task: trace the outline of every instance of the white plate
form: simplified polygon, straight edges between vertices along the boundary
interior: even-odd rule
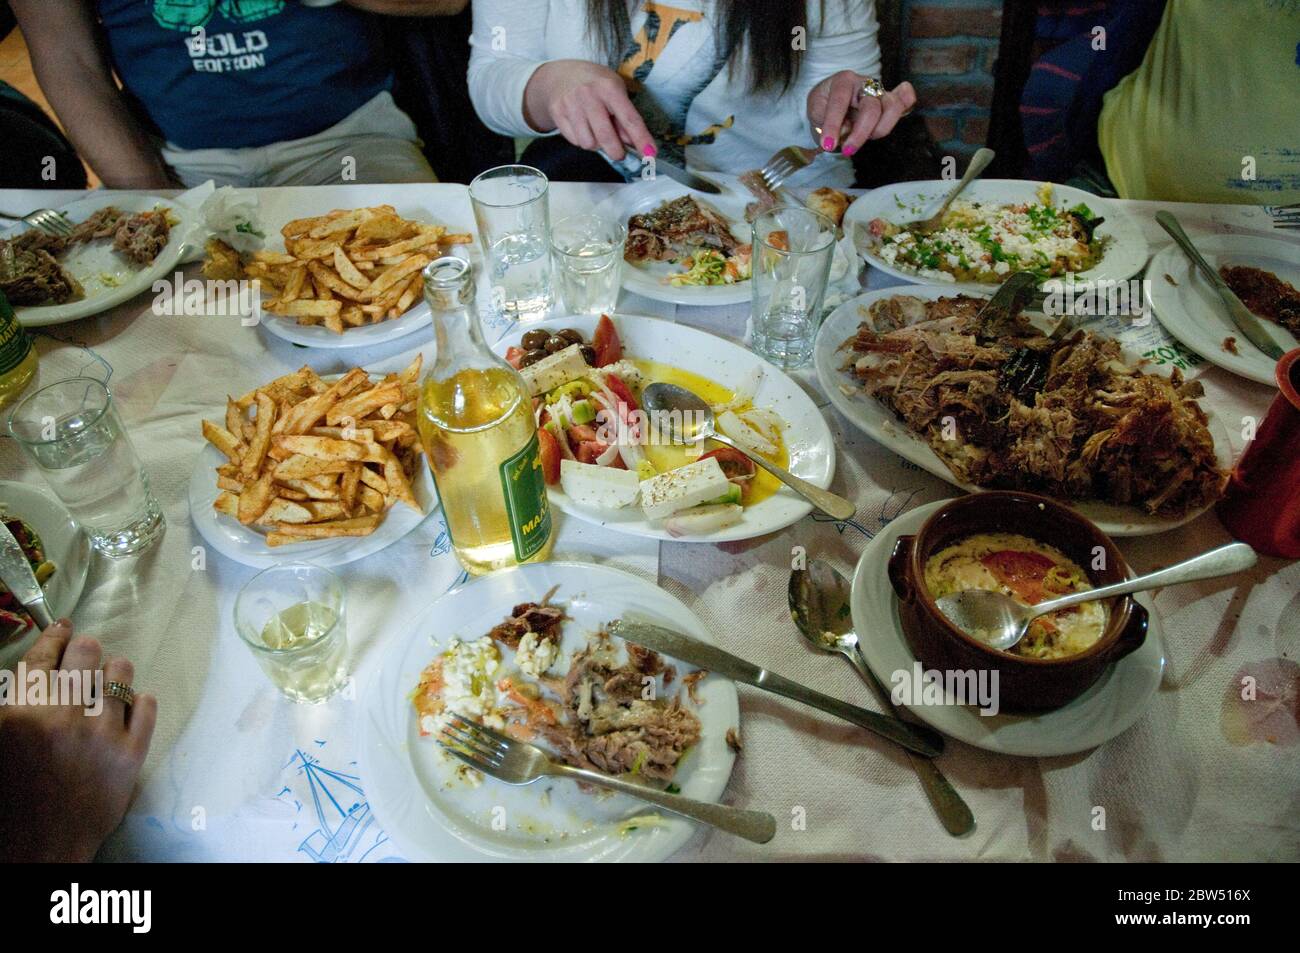
[[[615,569],[581,563],[547,562],[491,574],[451,590],[392,641],[363,697],[360,766],[366,792],[382,825],[412,861],[516,860],[551,861],[589,860],[651,862],[667,858],[692,836],[693,823],[621,794],[605,798],[582,792],[571,780],[549,779],[524,787],[509,787],[487,777],[478,789],[449,781],[448,766],[432,738],[421,738],[410,696],[422,671],[454,637],[469,641],[483,636],[520,602],[539,601],[553,585],[572,619],[564,625],[562,657],[551,671],[564,674],[572,651],[586,644],[587,636],[614,619],[631,618],[656,622],[711,642],[708,631],[686,606],[650,583]],[[710,675],[698,684],[699,707],[682,700],[701,719],[701,741],[686,755],[674,780],[684,796],[717,802],[728,783],[735,757],[724,739],[728,729],[740,727],[737,693],[731,681]],[[621,835],[616,827],[624,818],[657,813],[665,822]],[[506,820],[505,830],[492,829],[493,812]],[[680,674],[690,668],[674,662]]]
[[[653,360],[695,373],[732,390],[750,377],[756,367],[762,369],[762,377],[753,406],[772,409],[783,420],[790,471],[822,488],[828,487],[835,473],[835,451],[829,427],[812,399],[789,376],[746,349],[704,331],[648,317],[616,314],[612,316],[627,357]],[[639,507],[630,507],[616,515],[594,512],[578,506],[557,486],[549,489],[551,503],[567,514],[606,528],[636,536],[681,542],[718,542],[747,539],[778,531],[809,514],[813,507],[786,487],[755,505],[746,507],[739,523],[710,534],[673,537],[659,524],[645,520]],[[576,328],[590,341],[599,316],[571,316],[528,325],[524,330]],[[519,343],[522,331],[510,333],[492,347],[503,356],[508,346]]]
[[[859,392],[851,396],[844,393],[841,385],[853,385],[852,379],[840,369],[846,354],[838,349],[845,340],[853,336],[863,319],[858,311],[879,300],[897,295],[909,295],[929,300],[960,293],[950,285],[916,285],[881,289],[866,293],[844,303],[825,319],[819,331],[814,350],[814,362],[821,387],[839,412],[872,439],[937,477],[969,491],[980,492],[980,487],[959,482],[952,472],[925,441],[911,432],[881,403]],[[1177,517],[1148,515],[1137,507],[1094,501],[1072,503],[1063,500],[1109,535],[1118,537],[1150,535],[1178,527],[1198,517],[1208,506]],[[1205,399],[1201,399],[1221,467],[1228,470],[1232,464],[1232,449],[1226,429]],[[1160,367],[1147,367],[1149,373],[1164,373]],[[1135,363],[1139,357],[1126,352],[1125,358]]]
[[[1053,201],[1056,206],[1072,207],[1082,201],[1106,221],[1097,228],[1097,235],[1111,238],[1100,262],[1094,268],[1074,274],[1075,282],[1101,280],[1125,280],[1137,274],[1148,261],[1149,248],[1140,226],[1114,202],[1065,185],[1053,184]],[[846,212],[843,222],[845,233],[852,234],[851,222],[863,227],[858,240],[865,244],[865,228],[872,219],[879,218],[897,222],[911,221],[933,214],[954,186],[954,182],[932,180],[903,183],[881,187],[857,199]],[[967,187],[961,199],[991,204],[1012,204],[1038,201],[1037,192],[1042,183],[1018,180],[978,180]],[[893,266],[860,245],[859,250],[870,265],[898,278],[915,283],[930,282],[934,280]],[[949,285],[953,293],[991,293],[997,285],[974,282],[954,282]]]
[[[1233,324],[1224,305],[1216,292],[1176,245],[1171,244],[1155,255],[1147,271],[1150,288],[1150,302],[1160,323],[1179,341],[1218,366],[1245,378],[1276,387],[1275,361],[1253,346]],[[1196,247],[1215,270],[1224,265],[1245,265],[1267,270],[1296,287],[1300,287],[1300,246],[1281,240],[1243,235],[1222,235],[1195,238]],[[1274,322],[1261,318],[1259,323],[1284,352],[1300,346],[1295,336]],[[1234,355],[1222,346],[1227,337],[1236,337],[1238,353]]]
[[[976,707],[957,705],[911,705],[908,710],[938,731],[979,748],[1003,754],[1037,757],[1065,755],[1084,751],[1111,740],[1133,725],[1144,713],[1161,680],[1165,662],[1160,621],[1149,599],[1142,595],[1136,597],[1149,613],[1149,628],[1142,646],[1110,667],[1085,693],[1059,709],[1035,715],[981,715]],[[899,536],[916,533],[932,513],[947,501],[940,501],[917,508],[891,522],[869,542],[855,570],[851,596],[851,610],[855,632],[870,634],[859,641],[874,674],[889,686],[896,671],[912,672],[916,659],[905,639],[898,615],[898,601],[888,578],[887,563]]]
[[[265,534],[213,510],[213,503],[221,492],[216,485],[216,467],[228,462],[224,454],[205,441],[202,451],[197,455],[189,482],[188,494],[191,518],[200,535],[221,554],[244,565],[263,568],[291,561],[304,561],[327,567],[345,565],[375,553],[398,541],[419,526],[438,506],[437,492],[427,465],[421,460],[411,481],[413,494],[423,509],[423,516],[401,502],[394,504],[374,532],[366,536],[310,540],[288,545],[272,547],[267,545]],[[324,380],[336,379],[337,375],[325,375]]]
[[[28,328],[58,324],[101,313],[151,289],[155,280],[171,275],[192,242],[190,231],[196,227],[192,211],[172,199],[146,194],[98,190],[83,198],[59,207],[74,223],[79,223],[101,208],[111,205],[128,212],[150,211],[159,206],[167,207],[177,222],[171,229],[168,242],[150,266],[140,269],[112,250],[112,241],[107,239],[80,246],[59,260],[84,286],[86,298],[57,305],[18,307],[16,312],[19,322]],[[29,229],[21,222],[0,237],[11,237]],[[110,286],[99,277],[105,274],[110,275],[116,284]]]
[[[48,606],[54,618],[71,616],[84,588],[92,558],[89,539],[64,505],[44,490],[25,483],[0,481],[0,512],[21,518],[31,526],[42,539],[47,557],[55,563],[56,571],[44,587]],[[14,643],[0,648],[0,666],[20,657],[38,633],[32,626]]]
[[[752,241],[752,228],[745,220],[745,206],[752,198],[727,190],[715,196],[694,191],[665,177],[657,177],[619,187],[595,208],[595,213],[620,222],[625,226],[632,215],[650,212],[667,202],[688,194],[701,203],[712,206],[730,221],[733,234],[746,245]],[[655,300],[683,305],[714,306],[741,304],[752,300],[751,281],[747,280],[730,285],[673,287],[666,278],[683,270],[681,266],[667,262],[634,263],[622,261],[622,288]]]

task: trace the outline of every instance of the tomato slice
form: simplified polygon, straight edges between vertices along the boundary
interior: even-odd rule
[[[598,322],[592,338],[592,346],[596,353],[596,367],[604,367],[621,359],[623,352],[622,344],[611,320],[607,315],[602,315]]]
[[[752,489],[753,478],[757,471],[756,464],[741,452],[729,447],[719,447],[719,448],[701,455],[700,459],[713,458],[717,460],[725,476],[731,481],[740,486],[742,493],[742,502],[748,499]]]
[[[557,439],[548,428],[538,428],[540,459],[545,481],[548,485],[556,485],[560,479],[562,453]]]
[[[511,346],[506,349],[505,360],[513,367],[517,369],[521,367],[522,358],[525,352],[523,348],[518,346]]]
[[[1051,558],[1039,553],[1014,550],[1005,550],[989,553],[981,561],[999,581],[1028,604],[1035,604],[1043,600],[1046,594],[1043,585],[1046,575],[1056,564]]]
[[[606,385],[620,403],[625,404],[627,412],[639,410],[639,405],[628,386],[616,375],[611,373],[605,375]]]

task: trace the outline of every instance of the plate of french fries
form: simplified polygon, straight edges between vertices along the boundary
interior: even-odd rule
[[[205,274],[260,281],[264,325],[275,336],[304,346],[333,348],[375,345],[409,334],[432,323],[423,299],[422,270],[436,258],[453,253],[468,256],[473,235],[402,217],[391,204],[355,209],[336,209],[323,215],[292,220],[281,228],[285,251],[259,250],[244,257],[220,242],[209,243]]]
[[[344,564],[378,551],[412,531],[434,507],[437,494],[424,459],[416,427],[421,355],[399,372],[379,376],[357,368],[324,379],[307,366],[228,401],[223,421],[203,420],[202,433],[207,442],[191,476],[189,493],[192,519],[203,538],[225,556],[252,567],[300,559],[327,566]]]

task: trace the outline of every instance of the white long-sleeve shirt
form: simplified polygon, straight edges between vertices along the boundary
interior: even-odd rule
[[[809,0],[807,43],[790,89],[750,93],[744,61],[732,72],[718,54],[716,0],[635,0],[630,19],[636,51],[616,69],[637,79],[629,84],[629,93],[659,145],[660,157],[697,169],[739,173],[762,166],[780,148],[790,145],[816,147],[805,108],[808,94],[818,82],[845,68],[869,76],[879,76],[880,58],[874,0]],[[530,127],[523,114],[524,89],[536,68],[556,59],[579,59],[606,64],[592,30],[588,29],[586,0],[475,0],[468,81],[471,99],[483,123],[501,134],[520,137],[544,135]],[[824,154],[790,184],[827,183],[846,186],[854,177],[849,160],[838,154]]]

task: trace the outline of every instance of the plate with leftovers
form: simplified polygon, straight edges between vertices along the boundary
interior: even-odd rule
[[[718,801],[727,784],[740,740],[738,696],[732,682],[627,644],[605,632],[609,623],[622,618],[658,623],[711,642],[708,631],[686,606],[651,583],[606,566],[549,561],[494,573],[452,589],[393,640],[363,699],[361,757],[366,791],[381,823],[410,860],[551,860],[659,861],[668,857],[690,838],[694,824],[630,797],[583,789],[568,779],[546,778],[526,786],[510,787],[469,768],[436,745],[440,725],[452,714],[479,721],[547,749],[554,757],[589,768],[636,779],[700,800]]]
[[[1129,279],[1147,263],[1148,245],[1138,224],[1111,202],[1069,186],[1014,180],[977,180],[952,204],[940,230],[921,236],[899,226],[934,213],[954,184],[946,181],[923,181],[879,188],[855,201],[845,214],[843,225],[868,263],[892,275],[911,282],[940,282],[950,284],[953,292],[977,293],[994,290],[1009,274],[1029,270],[1041,281],[1071,275],[1077,281]]]
[[[302,560],[329,567],[349,563],[386,547],[418,526],[436,503],[436,493],[414,425],[421,356],[398,372],[380,376],[355,368],[342,375],[321,378],[307,366],[227,402],[223,422],[202,421],[205,446],[196,459],[189,486],[190,512],[200,535],[224,555],[246,565],[264,567],[286,560]]]
[[[1146,274],[1150,284],[1150,302],[1158,320],[1179,341],[1213,363],[1237,375],[1270,386],[1276,386],[1276,362],[1251,344],[1236,328],[1218,294],[1178,247],[1171,244],[1154,256]],[[1216,235],[1196,238],[1196,246],[1211,267],[1215,268],[1252,313],[1260,318],[1265,331],[1284,352],[1300,346],[1300,250],[1294,242],[1245,235]]]
[[[0,518],[22,546],[45,593],[50,612],[56,617],[71,615],[82,593],[91,562],[91,549],[89,539],[66,508],[48,493],[27,483],[0,481]],[[0,582],[0,665],[6,665],[20,658],[37,634],[26,612]]]
[[[1161,625],[1147,593],[1133,597],[1148,610],[1149,620],[1145,639],[1140,647],[1108,667],[1088,689],[1060,708],[1032,714],[982,714],[976,705],[942,704],[908,704],[909,711],[942,733],[985,750],[1012,755],[1044,757],[1077,753],[1107,742],[1132,726],[1143,714],[1160,683],[1165,663]],[[862,650],[874,673],[886,684],[897,684],[896,672],[913,673],[920,665],[907,641],[899,615],[899,604],[886,568],[899,536],[917,533],[931,514],[950,501],[939,501],[916,508],[891,522],[867,544],[854,575],[851,600],[854,629],[873,633],[873,637],[861,640]],[[1053,651],[1039,643],[1030,648],[1034,651]]]
[[[811,512],[810,504],[736,451],[711,442],[683,444],[674,436],[696,422],[647,413],[640,407],[643,389],[652,382],[672,383],[695,393],[713,408],[718,428],[738,443],[825,489],[834,475],[835,453],[829,428],[811,398],[788,377],[744,348],[697,329],[650,318],[622,314],[613,316],[578,316],[550,320],[508,335],[493,348],[518,367],[535,399],[544,470],[552,504],[566,513],[622,533],[685,542],[717,542],[751,538],[782,529]]]
[[[752,229],[745,221],[746,197],[729,191],[709,196],[695,193],[663,177],[622,188],[598,206],[596,212],[622,222],[628,227],[621,281],[625,289],[655,300],[688,305],[728,305],[748,302],[751,298],[750,279]]]
[[[1199,403],[1200,383],[1183,380],[1177,369],[1145,368],[1115,340],[1077,329],[1045,335],[1042,315],[1018,316],[998,326],[983,327],[976,317],[985,299],[954,293],[950,287],[932,285],[871,291],[841,305],[822,324],[813,354],[819,380],[836,408],[869,436],[923,469],[964,489],[1022,489],[1067,502],[1110,536],[1148,535],[1182,525],[1202,513],[1220,497],[1232,462],[1229,438],[1223,424]]]
[[[0,288],[13,304],[20,324],[31,327],[62,323],[103,312],[149,290],[158,278],[170,275],[185,254],[193,213],[173,200],[153,195],[100,190],[58,208],[74,224],[74,232],[68,237],[51,236],[20,223],[0,233]]]
[[[262,288],[263,325],[271,335],[304,346],[332,349],[379,345],[430,326],[432,317],[423,297],[422,273],[424,266],[447,253],[470,257],[471,233],[403,217],[390,205],[351,209],[336,209],[319,216],[294,219],[281,228],[285,251],[259,250],[243,255],[219,239],[209,239],[203,274],[212,281],[258,280]]]

